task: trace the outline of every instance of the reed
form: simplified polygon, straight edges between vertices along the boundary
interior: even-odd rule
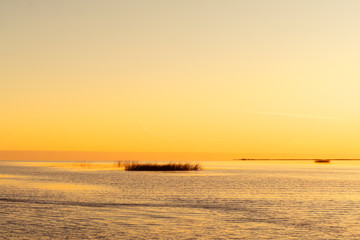
[[[93,165],[92,164],[85,161],[82,162],[78,165],[83,168],[89,168]],[[75,165],[77,165],[76,163]]]
[[[330,163],[330,160],[328,159],[315,159],[315,163]]]
[[[154,163],[143,163],[132,162],[128,163],[125,163],[124,166],[126,171],[197,171],[202,169],[202,167],[197,162],[196,164],[190,163],[168,163],[164,164]]]
[[[114,161],[114,167],[124,167],[125,165],[126,164],[122,161]]]

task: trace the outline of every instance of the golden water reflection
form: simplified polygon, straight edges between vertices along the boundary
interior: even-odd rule
[[[0,174],[0,185],[13,187],[18,188],[42,189],[53,190],[71,191],[78,190],[96,190],[100,189],[100,187],[92,185],[84,184],[62,183],[47,182],[39,181],[36,177],[24,176],[20,175]]]
[[[122,170],[125,168],[122,166],[118,167],[112,162],[12,162],[9,164],[16,165],[24,166],[39,167],[47,167],[60,168],[71,171],[99,171],[118,170]]]
[[[22,237],[25,229],[19,229],[22,225],[31,230],[27,233],[30,239],[43,239],[38,233],[49,234],[56,236],[78,230],[72,235],[66,235],[66,239],[101,238],[113,239],[119,236],[129,239],[170,238],[193,238],[197,236],[205,236],[209,239],[227,239],[231,238],[244,239],[308,239],[310,235],[312,239],[355,239],[359,235],[357,217],[359,213],[358,203],[360,199],[359,190],[360,163],[355,161],[333,161],[329,164],[317,164],[312,161],[211,161],[199,163],[204,167],[204,171],[180,172],[135,172],[113,171],[118,169],[113,162],[33,162],[4,164],[0,177],[0,186],[3,210],[0,214],[8,214],[0,220],[6,232],[17,230]],[[64,232],[64,226],[58,222],[70,223],[68,232]],[[10,225],[15,220],[22,224]],[[100,228],[102,236],[98,235]],[[209,228],[215,230],[209,233]]]

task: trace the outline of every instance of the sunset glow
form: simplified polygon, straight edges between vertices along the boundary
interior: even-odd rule
[[[0,3],[2,38],[0,85],[1,116],[0,121],[0,151],[91,151],[116,152],[110,159],[122,152],[143,153],[188,153],[225,154],[227,160],[235,157],[258,156],[309,157],[315,156],[360,158],[359,144],[360,140],[360,76],[359,63],[360,17],[358,13],[360,1],[200,1],[85,1],[4,1]],[[14,157],[3,152],[2,156]]]

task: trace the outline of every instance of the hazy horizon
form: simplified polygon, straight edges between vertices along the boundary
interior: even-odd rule
[[[314,159],[318,158],[337,159],[360,159],[359,155],[344,154],[340,155],[318,154],[298,154],[280,153],[276,154],[258,153],[228,153],[194,152],[133,152],[111,151],[33,151],[26,150],[24,151],[17,150],[19,151],[0,151],[0,160],[15,160],[19,161],[23,160],[28,161],[107,161],[125,160],[152,161],[226,161],[245,158],[246,159]]]

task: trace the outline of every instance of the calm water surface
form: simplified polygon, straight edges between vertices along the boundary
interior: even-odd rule
[[[197,172],[129,172],[104,169],[92,170],[58,167],[49,167],[39,164],[11,162],[0,162],[0,239],[360,239],[360,164],[356,162],[333,162],[329,164],[316,164],[310,161],[292,162],[232,161],[230,162],[202,162],[205,170]]]

